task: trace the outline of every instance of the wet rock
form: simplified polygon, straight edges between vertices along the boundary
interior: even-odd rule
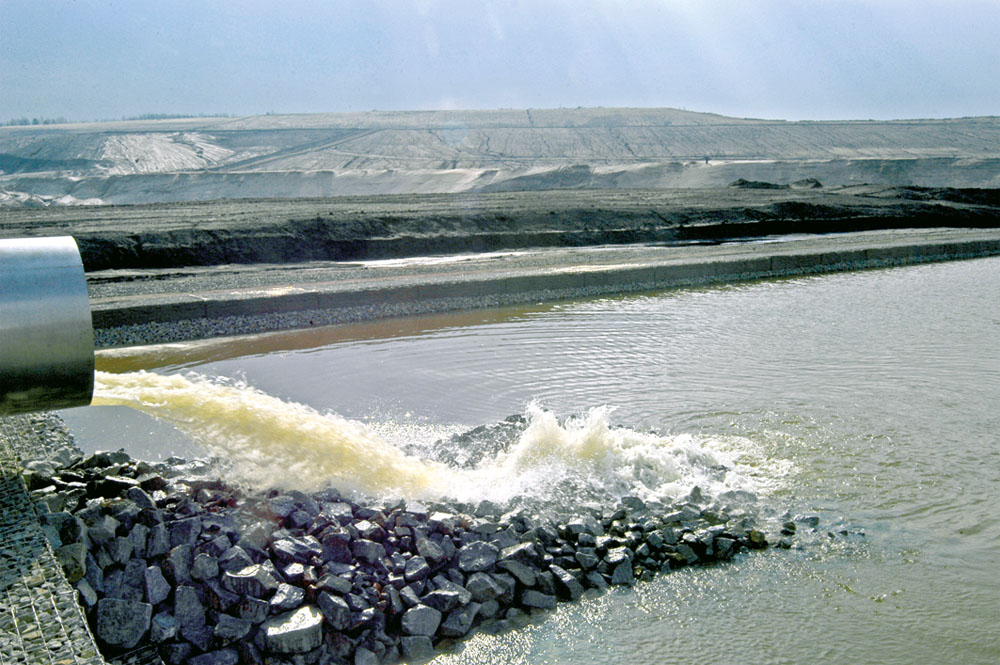
[[[237,545],[229,548],[222,553],[218,559],[218,565],[222,571],[237,571],[247,567],[252,566],[254,562],[248,553],[241,547]]]
[[[226,571],[221,578],[223,588],[239,595],[251,596],[255,598],[262,598],[277,590],[279,582],[263,564],[255,564],[237,571]]]
[[[523,585],[527,587],[534,587],[537,581],[537,573],[534,569],[522,562],[512,559],[498,562],[498,568],[506,571],[512,575]]]
[[[408,661],[421,661],[430,659],[435,653],[432,641],[430,637],[422,636],[408,636],[400,638],[400,645],[403,657]]]
[[[275,616],[261,624],[260,633],[265,648],[270,651],[281,654],[289,654],[306,653],[322,645],[322,631],[323,615],[318,608],[312,605],[305,605],[295,610]]]
[[[401,619],[401,626],[404,634],[411,636],[421,636],[432,637],[436,632],[441,622],[442,616],[441,612],[426,605],[420,604],[407,610],[403,615]]]
[[[425,558],[421,556],[415,556],[406,561],[404,568],[404,578],[406,582],[412,582],[416,580],[422,580],[427,578],[431,571],[430,566]]]
[[[440,564],[448,558],[443,549],[438,543],[426,538],[419,538],[416,543],[416,547],[419,555],[427,561],[434,565]]]
[[[285,583],[279,583],[276,591],[269,601],[271,612],[276,613],[291,610],[301,606],[305,598],[305,593],[301,588]]]
[[[555,595],[546,594],[534,589],[527,589],[522,592],[520,599],[521,605],[528,608],[543,609],[553,609],[556,607],[557,599]]]
[[[615,566],[612,571],[610,579],[611,586],[624,585],[630,585],[634,583],[635,579],[633,567],[631,561],[626,559]]]
[[[380,560],[386,556],[386,550],[382,544],[370,540],[360,539],[352,542],[352,552],[355,557],[360,560],[369,563],[374,563]]]
[[[581,583],[572,575],[564,569],[556,565],[551,565],[550,570],[554,576],[556,593],[562,598],[569,600],[577,600],[583,595],[584,589]]]
[[[481,572],[477,572],[470,575],[465,587],[470,593],[473,599],[480,603],[494,600],[503,594],[503,589],[499,583],[489,574]]]
[[[323,545],[313,536],[308,535],[300,538],[288,536],[275,540],[271,546],[271,550],[280,562],[284,564],[295,562],[306,563],[313,557],[323,554]]]
[[[473,602],[464,607],[458,608],[450,612],[441,624],[439,628],[439,632],[442,636],[455,638],[465,636],[470,630],[474,620],[479,611],[481,604]]]
[[[341,598],[325,591],[318,594],[317,598],[317,602],[324,617],[334,630],[347,630],[351,622],[351,610],[347,603]]]
[[[185,545],[193,547],[197,542],[198,537],[201,531],[202,523],[200,515],[176,520],[169,525],[170,543],[171,547],[174,548],[181,545]]]
[[[149,629],[152,615],[152,606],[146,603],[108,598],[104,598],[97,603],[96,633],[98,638],[106,645],[119,648],[131,648],[136,645]]]
[[[462,547],[459,551],[458,565],[460,570],[466,573],[488,571],[496,564],[499,554],[497,547],[489,543],[483,542],[475,542]]]
[[[316,589],[339,593],[340,594],[346,594],[350,592],[352,588],[351,581],[340,576],[329,573],[319,579],[316,585]]]

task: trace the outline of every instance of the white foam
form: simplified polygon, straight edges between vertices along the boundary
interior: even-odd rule
[[[115,374],[97,372],[94,403],[127,405],[167,420],[231,464],[230,479],[260,488],[275,486],[308,490],[334,485],[345,491],[476,501],[482,499],[504,502],[520,495],[545,500],[580,500],[597,496],[611,498],[634,494],[646,500],[667,500],[681,497],[697,486],[712,495],[729,490],[743,490],[757,493],[766,490],[772,468],[753,458],[751,442],[739,437],[663,436],[611,425],[609,408],[594,408],[579,417],[562,421],[539,405],[528,406],[526,428],[506,451],[490,455],[473,468],[456,468],[402,451],[405,435],[425,439],[421,444],[427,450],[429,434],[449,431],[436,427],[381,427],[397,440],[392,442],[363,424],[268,395],[242,384],[190,375],[165,376],[143,372]]]

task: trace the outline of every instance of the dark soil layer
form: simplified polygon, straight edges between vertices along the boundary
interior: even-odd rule
[[[572,190],[474,194],[409,195],[282,200],[241,200],[126,206],[0,209],[0,237],[75,235],[87,270],[162,268],[243,263],[282,263],[324,260],[354,260],[543,247],[568,247],[604,244],[714,242],[776,234],[845,232],[880,229],[945,227],[1000,228],[1000,190],[857,186],[833,189],[749,187],[735,183],[731,188],[703,190]]]

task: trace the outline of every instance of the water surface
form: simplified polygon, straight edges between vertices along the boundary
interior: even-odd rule
[[[305,404],[416,437],[494,422],[535,402],[561,417],[585,413],[593,407],[611,406],[610,422],[636,432],[692,436],[730,446],[729,454],[749,468],[767,502],[789,511],[820,514],[822,527],[800,549],[749,556],[730,564],[687,570],[559,609],[547,618],[508,635],[475,637],[439,659],[451,663],[533,663],[682,662],[827,663],[1000,662],[1000,516],[1000,344],[1000,257],[978,260],[585,301],[372,326],[342,328],[314,345],[267,337],[255,355],[232,357],[218,348],[174,360],[157,371],[168,374],[189,370],[242,379],[264,393]],[[65,414],[85,447],[117,447],[153,431],[164,447],[181,446],[172,432],[141,418],[124,424],[125,415],[99,418],[86,409]],[[825,538],[825,531],[842,529],[865,537]]]

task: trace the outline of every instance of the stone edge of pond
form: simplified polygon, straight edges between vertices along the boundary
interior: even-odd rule
[[[250,298],[238,293],[183,295],[147,303],[95,305],[93,314],[97,348],[164,343],[376,320],[382,318],[408,316],[663,289],[749,281],[760,279],[890,267],[1000,255],[1000,238],[944,240],[838,248],[834,240],[829,248],[788,253],[768,252],[705,260],[578,271],[575,266],[523,275],[500,274],[494,278],[452,281],[445,283],[419,283],[393,288],[365,288],[357,290],[303,285],[292,294]]]
[[[206,474],[208,463],[172,460],[156,465],[134,460],[122,451],[83,456],[70,440],[23,462],[23,480],[36,504],[41,528],[72,586],[104,656],[111,661],[206,665],[245,663],[378,663],[425,660],[476,630],[500,632],[516,628],[561,603],[600,593],[612,586],[628,586],[680,567],[727,561],[745,551],[791,545],[796,522],[786,522],[780,534],[764,535],[748,517],[728,518],[697,491],[675,506],[648,505],[636,497],[624,497],[618,506],[601,513],[582,510],[580,517],[559,521],[521,511],[508,513],[488,500],[478,504],[352,501],[331,488],[311,495],[296,491],[247,494]]]

